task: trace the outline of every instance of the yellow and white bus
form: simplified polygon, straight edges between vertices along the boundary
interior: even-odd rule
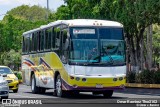
[[[39,28],[28,31],[23,34],[22,59],[22,64],[23,80],[26,85],[31,85],[31,89],[33,93],[44,93],[48,89],[54,89],[57,96],[61,97],[71,92],[75,93],[82,92],[93,92],[93,94],[102,94],[106,97],[111,97],[114,90],[119,89],[124,89],[126,78],[126,54],[124,36],[123,29],[123,25],[117,22],[113,21],[102,20],[84,19],[77,19],[73,20],[59,20],[39,27]]]

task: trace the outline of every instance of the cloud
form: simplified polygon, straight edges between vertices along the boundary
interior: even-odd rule
[[[32,5],[30,6],[35,5],[40,5],[38,4],[42,5],[47,2],[46,1],[46,0],[0,0],[0,6],[5,6],[3,5],[13,7],[19,6],[24,4],[25,5]]]
[[[26,5],[33,6],[34,5],[38,5],[42,7],[46,7],[47,5],[47,0],[0,0],[0,20],[3,20],[1,19],[5,16],[1,14],[5,14],[5,13],[13,8],[16,8],[17,6]],[[49,0],[49,8],[52,10],[56,10],[57,8],[58,7],[63,4],[64,4],[64,1],[62,0]]]

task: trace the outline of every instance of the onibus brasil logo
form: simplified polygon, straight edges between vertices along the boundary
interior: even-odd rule
[[[2,99],[2,107],[20,107],[20,105],[29,104],[42,104],[41,100],[27,99],[29,100],[23,99],[25,100],[15,99]]]

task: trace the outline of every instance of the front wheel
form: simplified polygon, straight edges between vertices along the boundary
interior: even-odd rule
[[[31,81],[32,79],[31,83],[31,87],[32,93],[36,94],[39,93],[39,89],[36,85],[36,79],[34,74],[33,73],[32,77]]]
[[[108,98],[112,97],[113,94],[113,90],[108,90],[104,92],[103,91],[103,96],[106,98]]]
[[[39,87],[39,92],[40,94],[44,94],[46,91],[46,89],[42,87]]]
[[[56,79],[55,86],[56,95],[59,97],[63,97],[64,95],[64,91],[62,89],[62,83],[61,76],[59,74]]]

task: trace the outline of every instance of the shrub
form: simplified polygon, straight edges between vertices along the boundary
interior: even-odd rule
[[[22,78],[22,73],[17,71],[14,71],[14,73],[17,73],[16,76],[20,81]]]
[[[159,70],[155,72],[154,73],[154,77],[153,77],[155,85],[156,84],[160,84],[160,70]]]
[[[141,83],[141,77],[140,73],[136,73],[135,78],[135,83]]]
[[[136,73],[134,72],[128,72],[127,75],[127,79],[126,77],[127,81],[126,79],[127,83],[135,83],[135,77]]]
[[[22,78],[22,73],[20,72],[17,73],[17,77],[20,81]]]
[[[140,83],[147,84],[152,84],[154,80],[153,81],[154,74],[155,73],[148,70],[146,70],[142,71],[139,75]]]

